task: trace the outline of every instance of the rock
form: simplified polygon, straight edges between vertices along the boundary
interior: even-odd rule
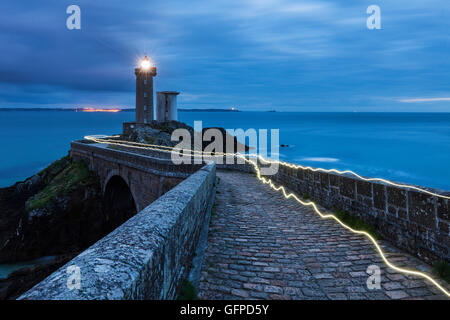
[[[8,289],[11,283],[12,282],[6,281],[0,281],[0,300],[6,300],[8,296]]]
[[[222,135],[223,139],[223,152],[228,152],[232,153],[237,152],[241,150],[249,151],[251,149],[246,145],[244,145],[238,142],[236,137],[232,136],[231,135],[231,139],[233,142],[233,146],[227,148],[227,141],[230,140],[230,136],[226,130],[226,129],[219,127],[207,127],[209,128],[204,128],[202,134],[204,134],[207,130],[212,129],[214,129],[220,131]],[[211,142],[207,141],[203,141],[203,149],[207,147]]]
[[[193,134],[193,128],[181,122],[175,121],[167,121],[163,122],[153,121],[148,124],[144,126],[138,126],[126,134],[122,134],[122,139],[135,142],[151,144],[165,146],[174,146],[178,143],[171,140],[171,135],[174,130],[182,128],[187,130]]]
[[[103,211],[102,194],[99,181],[87,168],[86,164],[73,162],[67,157],[53,163],[47,168],[27,180],[12,187],[0,189],[0,253],[0,263],[9,263],[32,260],[43,256],[58,255],[83,249],[105,235],[104,223],[106,219]]]
[[[48,209],[44,208],[40,208],[38,209],[33,210],[29,212],[28,213],[28,223],[32,223],[33,218],[40,218],[44,216],[52,214],[51,213]]]
[[[16,297],[52,272],[76,253],[82,251],[109,233],[126,220],[123,215],[106,209],[99,180],[82,161],[72,161],[68,156],[53,163],[48,167],[32,177],[9,188],[0,188],[0,245],[0,263],[12,263],[20,261],[28,261],[47,256],[61,256],[67,258],[53,262],[48,265],[19,270],[13,273],[5,280],[0,280],[0,299],[10,299]]]
[[[13,272],[5,279],[0,280],[0,300],[15,299],[41,281],[47,277],[51,273],[55,271],[64,264],[73,258],[78,253],[73,252],[68,254],[57,256],[52,260],[38,264],[32,267],[28,267],[22,268]]]
[[[41,181],[41,177],[40,176],[36,174],[37,175],[32,176],[31,178],[27,180],[26,184],[27,184],[28,189],[33,188],[33,186],[37,186]]]
[[[122,134],[121,139],[141,143],[145,143],[153,145],[167,146],[172,147],[176,146],[179,142],[170,140],[172,133],[177,129],[186,129],[191,134],[191,148],[194,149],[194,129],[188,125],[184,123],[176,121],[167,121],[163,122],[153,121],[146,125],[141,125],[131,130],[126,134]],[[224,128],[218,127],[212,127],[208,128],[203,128],[202,133],[203,134],[209,129],[215,129],[220,131],[223,137],[223,152],[229,151],[231,152],[235,152],[242,149],[246,151],[251,150],[248,146],[240,144],[235,137],[230,138],[235,142],[228,150],[226,147],[227,137],[229,135]],[[210,141],[203,141],[203,149],[211,143]]]
[[[15,190],[17,194],[22,194],[26,193],[28,194],[33,193],[40,188],[42,184],[42,180],[40,176],[39,175],[35,175],[22,182],[20,182],[15,185]]]

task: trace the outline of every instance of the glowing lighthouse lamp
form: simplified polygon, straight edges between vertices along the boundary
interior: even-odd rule
[[[150,69],[152,65],[149,58],[146,55],[140,62],[140,68],[143,70],[148,70]]]
[[[146,56],[140,60],[139,67],[135,68],[136,82],[136,123],[140,124],[144,123],[148,123],[154,119],[153,87],[153,77],[156,76],[156,67],[153,66],[149,58]]]

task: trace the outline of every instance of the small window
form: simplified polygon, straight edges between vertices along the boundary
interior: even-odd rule
[[[147,93],[144,93],[144,98],[148,97],[147,96]]]
[[[147,79],[144,79],[144,85],[147,85]]]

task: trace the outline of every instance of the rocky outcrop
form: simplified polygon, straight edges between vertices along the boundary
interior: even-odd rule
[[[43,263],[37,264],[31,267],[22,268],[13,272],[5,279],[0,279],[0,300],[15,299],[19,297],[22,293],[27,291],[47,277],[47,276],[72,259],[77,253],[68,254],[55,257]]]
[[[73,162],[68,156],[55,162],[43,171],[23,182],[18,183],[12,187],[0,190],[0,205],[2,209],[0,213],[0,263],[8,263],[35,259],[43,256],[64,254],[79,251],[97,240],[104,233],[102,229],[102,198],[100,184],[96,178],[82,162]]]
[[[185,123],[176,121],[167,121],[161,122],[157,121],[153,121],[147,124],[140,124],[132,127],[128,126],[120,138],[124,140],[155,145],[175,147],[179,142],[177,141],[171,141],[171,134],[177,129],[185,129],[189,131],[191,138],[192,145],[191,148],[194,149],[194,129]],[[202,135],[209,129],[215,129],[220,131],[223,137],[223,151],[227,150],[230,152],[235,152],[238,150],[244,149],[246,151],[250,150],[248,146],[242,146],[237,140],[235,136],[230,138],[234,142],[233,146],[227,149],[226,142],[229,135],[224,128],[216,127],[212,127],[208,128],[202,128]],[[203,141],[203,149],[211,143],[211,141]]]
[[[0,299],[8,299],[16,297],[36,283],[40,281],[78,253],[94,243],[124,222],[123,215],[113,216],[105,210],[100,182],[83,161],[73,161],[70,157],[66,157],[53,163],[48,167],[32,177],[11,187],[0,189],[0,263],[8,264],[20,261],[28,261],[47,256],[56,256],[57,258],[43,264],[39,263],[32,267],[18,270],[9,275],[7,279],[0,280]]]
[[[192,137],[194,132],[193,128],[181,122],[175,121],[167,121],[163,122],[153,121],[146,125],[141,125],[137,126],[132,129],[128,130],[122,134],[121,138],[128,141],[132,141],[142,143],[165,146],[174,146],[179,142],[171,141],[171,135],[175,129],[186,129],[191,133]]]

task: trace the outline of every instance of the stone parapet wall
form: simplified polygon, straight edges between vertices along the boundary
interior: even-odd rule
[[[119,227],[20,297],[20,299],[48,299],[52,300],[81,299],[174,299],[187,273],[189,264],[193,257],[200,233],[209,216],[214,197],[215,171],[215,164],[211,163],[206,165]],[[81,288],[69,290],[67,283],[71,274],[67,272],[69,266],[78,266],[81,273]]]
[[[71,149],[70,153],[72,157],[80,157],[92,161],[93,158],[103,158],[106,160],[113,161],[119,164],[128,165],[137,169],[160,175],[181,177],[185,178],[202,167],[205,163],[197,164],[184,164],[178,165],[173,163],[166,153],[155,151],[152,155],[143,153],[144,151],[134,149],[128,148],[108,148],[107,146],[93,143],[85,143],[78,141],[71,143]]]
[[[366,181],[351,175],[343,175],[305,169],[296,169],[280,164],[278,174],[271,176],[266,176],[276,184],[287,187],[301,198],[305,196],[330,211],[344,210],[370,224],[387,240],[430,264],[440,260],[450,262],[450,200],[428,194],[417,190],[394,186],[379,181]],[[247,164],[226,164],[216,165],[219,169],[237,170],[251,173],[255,173],[254,166]],[[422,189],[446,196],[450,196],[449,192],[420,187]],[[260,166],[267,165],[259,162]]]
[[[400,248],[404,249],[429,263],[439,260],[450,261],[450,201],[445,199],[422,192],[410,189],[388,185],[381,182],[368,182],[353,176],[301,169],[293,169],[286,166],[280,166],[279,173],[271,178],[275,182],[289,188],[301,197],[304,195],[326,208],[331,210],[342,209],[374,226],[382,236]],[[441,191],[433,190],[436,194],[450,195]]]

